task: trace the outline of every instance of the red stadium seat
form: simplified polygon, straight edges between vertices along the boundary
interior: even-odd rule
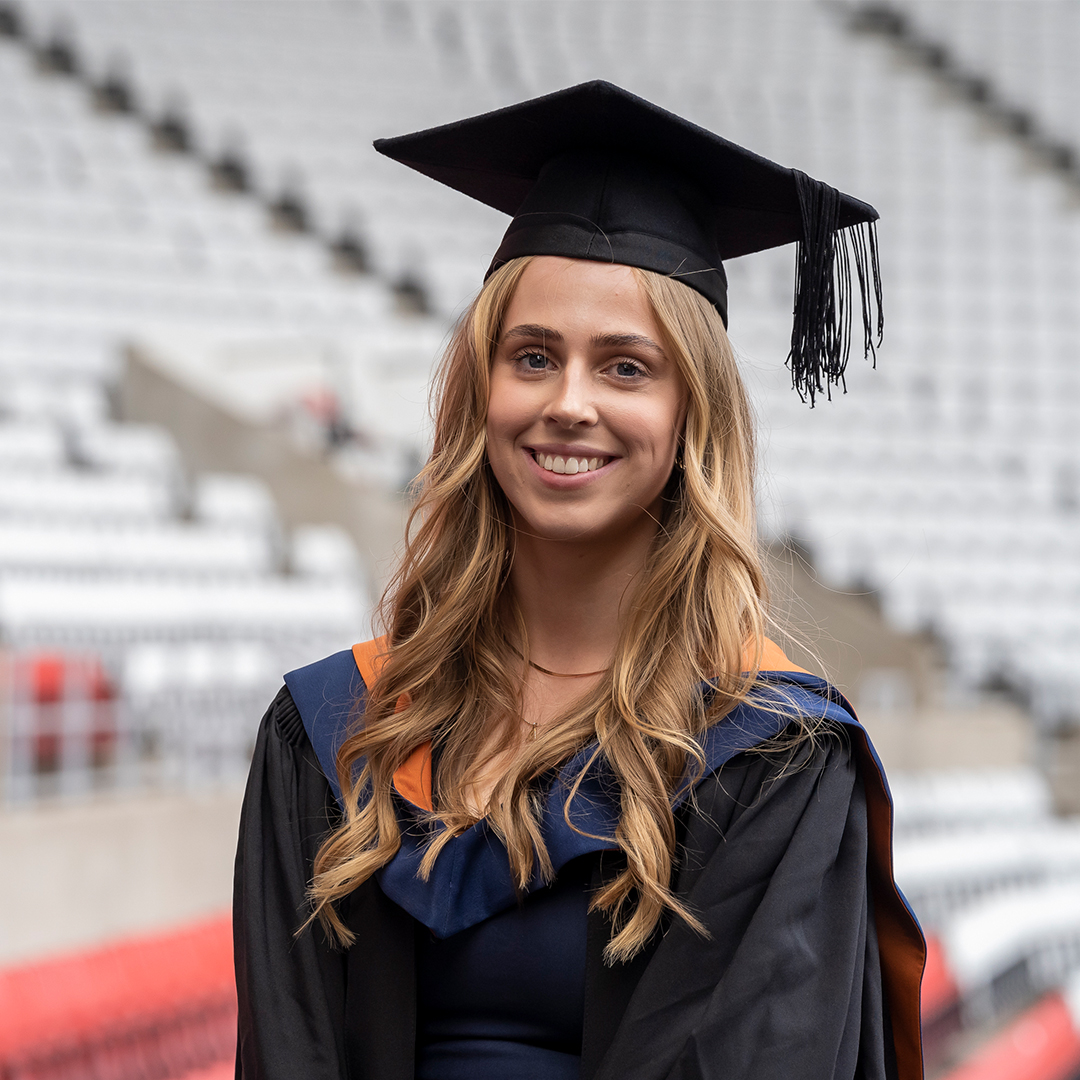
[[[100,1080],[160,1080],[185,1076],[193,1080],[218,1080],[212,1067],[229,1068],[235,1051],[236,1011],[229,916],[219,916],[169,933],[135,938],[91,951],[54,958],[0,971],[0,1075],[25,1079],[78,1080],[91,1075]]]
[[[234,1080],[235,1070],[234,1060],[230,1059],[216,1063],[206,1068],[198,1069],[183,1076],[179,1080]]]
[[[1066,996],[1056,992],[1048,995],[980,1049],[973,1057],[948,1074],[943,1080],[1071,1080],[1080,1073],[1080,1019],[1074,1015]]]
[[[934,1067],[946,1054],[950,1041],[961,1025],[959,988],[940,939],[933,935],[927,935],[927,958],[921,986],[921,1011],[924,1055],[928,1066]]]
[[[958,987],[948,966],[941,942],[935,936],[927,936],[927,958],[921,987],[921,1013],[924,1024],[933,1021],[958,1001]]]
[[[58,769],[63,761],[65,729],[63,709],[66,702],[92,703],[88,730],[80,733],[91,761],[101,765],[110,759],[117,738],[116,723],[113,705],[115,690],[99,658],[91,655],[42,652],[20,658],[18,662],[22,670],[16,672],[16,681],[24,686],[30,700],[37,706],[33,739],[33,758],[37,772],[46,772]]]

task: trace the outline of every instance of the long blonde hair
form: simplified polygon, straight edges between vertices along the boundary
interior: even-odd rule
[[[749,693],[758,664],[745,673],[744,646],[763,638],[765,585],[755,535],[753,434],[750,409],[729,340],[716,310],[697,292],[664,276],[634,269],[664,338],[662,345],[685,379],[689,397],[680,459],[666,492],[665,513],[618,640],[611,669],[596,686],[523,748],[491,797],[487,820],[507,849],[514,880],[523,892],[536,875],[554,877],[540,825],[541,779],[584,747],[595,744],[591,760],[604,759],[619,792],[620,818],[614,837],[626,866],[592,898],[592,908],[607,912],[614,928],[605,955],[608,962],[627,961],[647,943],[666,910],[701,928],[671,889],[677,839],[672,797],[691,772],[704,768],[699,737]],[[380,675],[368,694],[363,716],[339,750],[337,766],[345,803],[344,822],[319,849],[310,893],[314,915],[337,942],[349,946],[354,938],[333,905],[392,859],[401,844],[391,785],[394,772],[418,746],[430,741],[435,749],[436,828],[419,870],[426,877],[446,842],[477,820],[465,796],[483,762],[513,745],[520,727],[522,660],[510,644],[511,630],[527,644],[524,626],[506,584],[514,549],[509,506],[486,461],[485,434],[491,362],[505,312],[530,258],[512,260],[491,276],[461,321],[448,348],[438,385],[434,449],[417,482],[417,501],[410,516],[403,559],[380,607],[390,643]],[[717,692],[706,700],[698,688],[712,679]],[[565,813],[573,826],[574,786]],[[492,750],[493,725],[502,727]]]

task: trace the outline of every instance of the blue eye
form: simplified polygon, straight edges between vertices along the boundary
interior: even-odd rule
[[[616,366],[616,371],[619,376],[626,378],[635,377],[642,374],[642,370],[637,364],[627,361],[621,361]]]
[[[539,371],[544,369],[548,363],[548,359],[545,355],[538,353],[526,353],[518,357],[518,362],[523,364],[529,370]]]

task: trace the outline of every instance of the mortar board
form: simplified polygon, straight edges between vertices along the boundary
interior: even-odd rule
[[[788,361],[795,389],[812,404],[816,395],[842,383],[851,343],[852,262],[859,287],[865,356],[873,356],[883,328],[874,208],[796,170],[785,168],[605,81],[593,81],[491,112],[427,130],[374,142],[375,150],[513,217],[487,274],[520,255],[554,255],[635,266],[675,278],[701,293],[716,307],[727,326],[727,280],[722,260],[797,242],[793,331]]]

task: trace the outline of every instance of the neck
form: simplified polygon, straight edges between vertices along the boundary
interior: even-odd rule
[[[650,522],[648,527],[608,542],[549,541],[519,532],[510,582],[528,634],[530,658],[558,672],[582,672],[602,669],[609,664],[617,642],[621,618],[628,609],[657,527]]]

